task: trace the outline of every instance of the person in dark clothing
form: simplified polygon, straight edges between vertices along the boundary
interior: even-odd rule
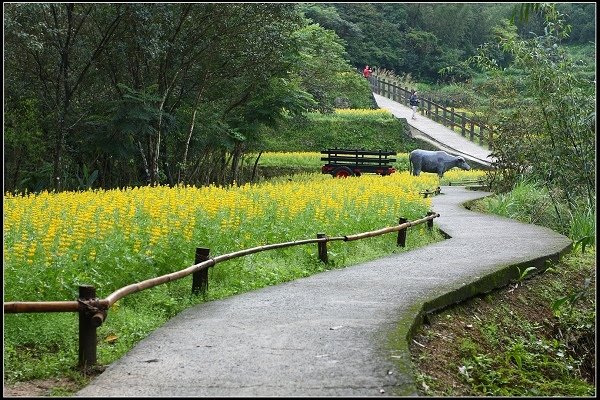
[[[417,109],[418,106],[420,101],[419,102],[417,91],[413,90],[409,100],[410,105],[413,111],[412,115],[412,119],[416,119]]]

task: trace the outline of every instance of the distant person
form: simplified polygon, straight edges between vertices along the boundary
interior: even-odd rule
[[[367,65],[366,65],[363,71],[363,74],[365,78],[369,78],[370,77],[372,73],[372,69]]]
[[[413,113],[412,114],[412,119],[416,119],[417,109],[418,106],[420,101],[419,100],[417,91],[413,90],[409,100]]]

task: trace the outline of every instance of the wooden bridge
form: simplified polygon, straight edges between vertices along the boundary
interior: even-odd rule
[[[429,143],[435,147],[452,154],[462,156],[470,162],[476,164],[479,168],[490,169],[495,160],[490,154],[489,146],[493,139],[492,131],[471,119],[466,117],[464,113],[458,113],[451,109],[427,99],[420,98],[419,113],[416,119],[412,119],[412,110],[408,104],[410,93],[408,89],[402,88],[377,76],[369,77],[375,100],[379,108],[386,109],[398,118],[405,119],[410,129],[411,136]]]

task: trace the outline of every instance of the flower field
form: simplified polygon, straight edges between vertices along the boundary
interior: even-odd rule
[[[5,301],[71,300],[77,297],[77,284],[91,284],[98,288],[101,297],[125,285],[181,269],[193,264],[194,248],[207,246],[213,256],[265,244],[312,238],[319,232],[331,236],[348,235],[394,225],[401,216],[411,220],[423,217],[429,209],[430,199],[424,199],[417,192],[438,187],[439,180],[433,173],[411,178],[408,173],[397,173],[387,177],[375,175],[335,180],[330,175],[310,174],[239,187],[143,187],[118,190],[30,194],[23,196],[4,195],[4,255]]]

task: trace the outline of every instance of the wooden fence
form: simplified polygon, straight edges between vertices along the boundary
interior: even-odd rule
[[[421,114],[455,131],[455,127],[459,129],[462,136],[467,137],[473,142],[477,139],[480,145],[486,144],[491,145],[493,138],[493,131],[483,124],[466,117],[464,112],[459,113],[455,112],[454,107],[448,107],[435,102],[428,98],[419,98],[420,102],[418,110]],[[397,86],[391,79],[372,75],[368,78],[373,92],[404,105],[410,107],[409,98],[410,100],[411,90]]]
[[[79,298],[74,301],[26,302],[4,302],[4,313],[74,312],[79,312],[79,367],[86,368],[94,366],[97,362],[97,328],[105,321],[109,307],[125,296],[191,275],[192,275],[192,293],[205,293],[208,289],[208,269],[220,262],[268,250],[315,243],[318,245],[318,257],[323,263],[328,263],[327,242],[336,241],[352,241],[381,235],[392,232],[398,232],[397,245],[405,248],[407,228],[427,222],[429,230],[433,228],[433,219],[439,217],[438,213],[430,212],[425,217],[414,221],[409,221],[404,218],[400,218],[399,225],[353,235],[336,237],[329,237],[322,233],[318,233],[316,239],[308,239],[260,246],[218,256],[211,258],[209,254],[210,250],[206,248],[197,248],[195,255],[195,264],[184,269],[168,274],[129,285],[119,289],[103,299],[97,299],[95,287],[87,285],[79,285]]]

